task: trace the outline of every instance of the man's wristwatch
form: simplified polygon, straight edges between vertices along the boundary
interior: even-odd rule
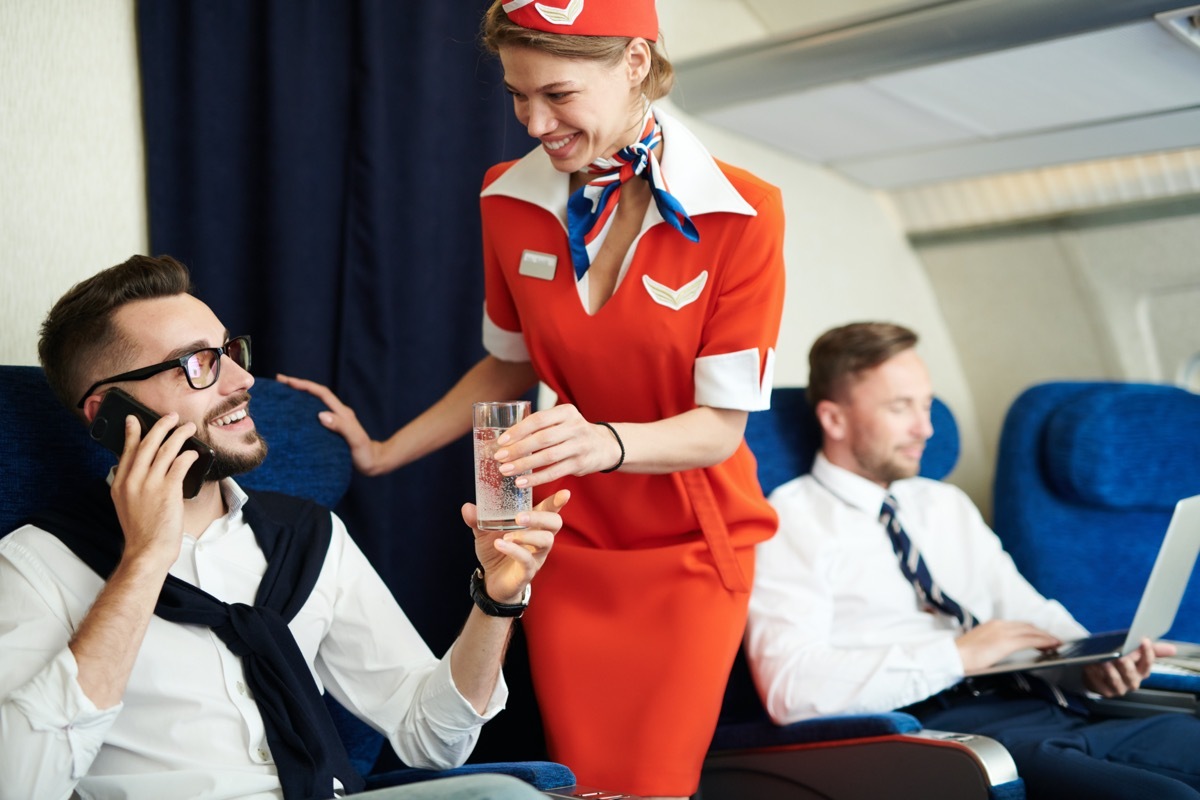
[[[522,616],[528,605],[531,594],[531,586],[527,583],[522,601],[516,604],[498,603],[487,594],[483,568],[481,567],[475,570],[471,577],[470,584],[470,594],[473,601],[485,614],[495,617],[503,617],[518,618]]]

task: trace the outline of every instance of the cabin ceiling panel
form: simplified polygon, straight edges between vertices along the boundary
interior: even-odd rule
[[[741,0],[771,33],[765,39],[677,63],[679,106],[690,113],[804,159],[823,163],[871,187],[889,189],[1087,160],[1200,146],[1200,51],[1155,23],[1152,15],[1174,7],[1164,0],[1127,0],[1113,4],[1089,0],[953,0],[938,3],[855,0],[848,3]]]
[[[737,105],[702,115],[706,120],[763,141],[779,149],[813,161],[828,162],[971,140],[977,133],[950,120],[939,118],[881,91],[868,83],[856,82],[811,90],[800,95],[768,98]]]
[[[768,22],[770,31],[775,35],[785,32],[826,29],[855,23],[888,15],[910,11],[921,7],[933,5],[944,0],[742,0],[743,4],[761,19]]]
[[[713,52],[756,43],[766,38],[768,34],[763,18],[757,15],[740,0],[657,0],[660,29],[663,33],[662,45],[673,62],[679,63]]]
[[[1153,21],[986,54],[870,79],[867,83],[905,103],[988,136],[1005,136],[1200,105],[1200,55]]]
[[[1200,109],[1188,109],[1158,115],[1137,117],[1110,123],[992,140],[975,140],[930,150],[832,162],[832,168],[869,186],[888,189],[1059,164],[1181,149],[1200,145]]]

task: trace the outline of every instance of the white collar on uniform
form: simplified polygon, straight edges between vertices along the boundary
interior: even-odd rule
[[[755,216],[756,212],[733,187],[712,157],[691,131],[660,108],[655,106],[654,112],[662,128],[665,152],[661,166],[668,188],[691,217],[706,213],[725,212]],[[554,168],[540,146],[527,154],[484,190],[480,196],[497,195],[511,197],[543,208],[556,216],[565,228],[569,183],[569,177]],[[653,203],[647,210],[661,220]]]

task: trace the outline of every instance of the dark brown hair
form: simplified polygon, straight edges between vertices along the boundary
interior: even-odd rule
[[[860,322],[845,325],[825,332],[815,342],[809,352],[809,379],[806,394],[810,404],[814,409],[821,400],[841,401],[853,380],[862,372],[880,365],[894,356],[915,346],[918,340],[917,333],[897,324],[878,322]]]
[[[74,411],[80,395],[88,385],[103,376],[94,373],[120,370],[112,365],[122,364],[131,357],[132,343],[122,336],[112,322],[115,310],[132,301],[193,293],[188,268],[168,255],[154,257],[135,255],[123,263],[109,268],[75,285],[55,303],[42,325],[38,348],[39,358],[51,388],[66,407]]]
[[[550,33],[525,28],[510,21],[502,8],[503,0],[495,0],[484,16],[480,33],[480,40],[484,48],[493,54],[498,54],[500,48],[505,46],[528,47],[559,57],[577,60],[596,60],[610,67],[618,63],[632,38],[612,36],[590,36]],[[670,62],[654,42],[649,42],[651,53],[650,69],[642,85],[643,93],[652,101],[665,97],[670,91],[674,82],[674,69]]]

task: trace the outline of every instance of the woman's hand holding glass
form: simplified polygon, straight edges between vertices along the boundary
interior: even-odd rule
[[[500,471],[504,474],[519,474],[532,469],[532,474],[517,477],[517,486],[538,486],[568,475],[583,476],[613,467],[621,457],[621,446],[607,427],[588,422],[574,405],[563,404],[532,414],[505,432],[497,441],[496,459],[501,462]]]
[[[559,513],[571,498],[569,490],[561,490],[536,505],[533,510],[519,513],[517,521],[526,527],[510,531],[484,530],[477,528],[476,508],[473,503],[466,503],[462,508],[463,521],[474,530],[476,555],[483,569],[488,596],[499,603],[520,603],[526,588],[543,564],[553,545],[554,537],[562,527],[562,519]]]

